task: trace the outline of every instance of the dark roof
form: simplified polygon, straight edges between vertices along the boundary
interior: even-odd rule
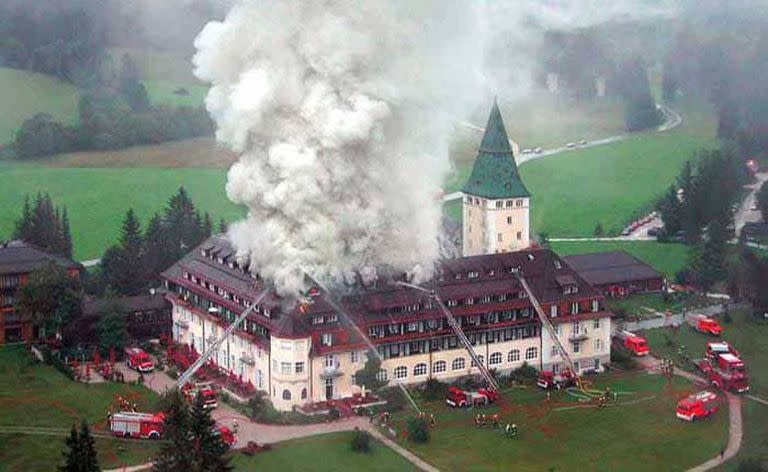
[[[125,297],[115,298],[114,301],[120,308],[122,312],[128,313],[159,310],[170,307],[170,304],[162,293],[151,294]],[[94,315],[103,313],[109,306],[112,300],[108,299],[89,299],[84,301],[83,310],[83,315]]]
[[[742,229],[742,234],[754,237],[763,237],[768,236],[768,223],[749,222],[745,223]]]
[[[439,276],[425,285],[437,290],[444,300],[507,294],[516,299],[522,289],[512,269],[521,271],[538,299],[543,303],[567,299],[592,297],[600,295],[550,249],[530,249],[523,251],[485,255],[446,260],[439,266]],[[184,278],[185,270],[197,277],[201,277],[243,298],[253,298],[265,285],[261,279],[217,259],[203,255],[202,251],[212,254],[232,251],[228,240],[220,235],[208,239],[163,273],[164,278],[184,286],[208,299],[241,312],[245,308],[232,301],[225,301],[214,293]],[[360,287],[351,294],[344,297],[339,301],[357,324],[378,320],[383,310],[425,302],[425,294],[393,284],[397,276],[378,281],[375,288]],[[287,302],[274,311],[271,318],[255,314],[248,317],[266,326],[276,335],[289,337],[306,336],[317,328],[308,325],[311,317],[336,312],[324,297],[315,297],[304,314]],[[562,281],[579,286],[578,295],[564,295]],[[281,300],[273,291],[269,299],[274,305]]]
[[[623,251],[605,252],[567,256],[563,259],[583,278],[592,285],[605,285],[651,279],[663,278],[662,274],[643,262]]]
[[[492,199],[523,197],[530,196],[520,177],[498,105],[494,102],[480,147],[470,176],[462,190],[465,193],[475,196]]]
[[[67,258],[47,252],[27,243],[20,241],[12,241],[0,244],[0,274],[7,274],[28,273],[33,271],[41,266],[47,261],[52,261],[61,267],[67,269],[76,269],[83,270],[83,266],[77,262]]]

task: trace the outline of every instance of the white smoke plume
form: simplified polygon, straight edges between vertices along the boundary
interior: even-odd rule
[[[212,85],[205,104],[217,125],[217,139],[243,156],[229,171],[226,190],[230,200],[248,207],[247,219],[231,226],[229,235],[241,258],[247,258],[263,277],[273,280],[282,294],[297,294],[304,286],[303,270],[325,281],[348,282],[357,273],[374,278],[377,266],[413,272],[417,277],[429,277],[439,253],[440,204],[438,195],[449,167],[448,146],[453,120],[484,101],[488,107],[489,83],[493,93],[504,93],[499,82],[483,75],[489,43],[512,38],[508,55],[522,58],[539,28],[530,25],[567,24],[566,15],[595,23],[608,19],[600,7],[591,16],[571,7],[578,2],[519,0],[491,8],[476,0],[373,0],[361,2],[346,0],[240,0],[222,22],[210,22],[196,39],[195,74]],[[516,68],[516,84],[506,77],[503,86],[513,88],[528,81],[530,73],[524,60],[508,65]]]

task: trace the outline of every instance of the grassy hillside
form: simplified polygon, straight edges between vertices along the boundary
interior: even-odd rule
[[[716,146],[714,117],[709,109],[700,106],[685,108],[683,125],[669,132],[634,135],[623,141],[595,147],[568,151],[561,154],[527,162],[520,166],[522,178],[533,196],[532,209],[532,227],[535,232],[547,232],[552,237],[579,237],[592,236],[596,224],[601,223],[607,232],[616,234],[635,215],[650,209],[653,201],[665,191],[679,173],[683,163],[691,158],[696,151]],[[454,174],[446,185],[447,192],[461,188],[471,170],[471,160],[458,163]]]
[[[6,184],[0,188],[0,239],[9,236],[12,231],[14,220],[19,216],[25,193],[49,192],[56,203],[67,205],[71,222],[76,259],[87,259],[100,257],[104,249],[117,240],[122,219],[127,209],[132,206],[144,223],[153,212],[162,210],[171,195],[182,185],[187,188],[196,204],[204,211],[209,211],[216,220],[221,217],[232,220],[242,215],[243,211],[227,200],[224,190],[225,174],[224,170],[198,169],[148,169],[47,168],[30,165],[14,165],[0,163],[0,174]]]
[[[72,85],[48,76],[14,69],[0,68],[0,90],[3,90],[2,99],[2,113],[0,113],[0,144],[4,144],[12,140],[16,131],[26,119],[33,117],[36,113],[48,113],[58,120],[70,124],[76,123],[78,119],[77,105],[79,98],[79,91]]]
[[[208,91],[208,87],[200,84],[186,84],[173,81],[155,79],[157,80],[144,80],[143,82],[147,90],[151,104],[155,106],[187,106],[196,107],[204,105],[204,100]]]

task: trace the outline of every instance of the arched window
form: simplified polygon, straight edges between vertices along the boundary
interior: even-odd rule
[[[498,352],[494,352],[496,353],[492,353],[489,357],[489,365],[493,366],[494,365],[498,365],[502,363],[502,354]]]
[[[301,392],[301,399],[306,399],[307,397],[307,389],[305,388],[303,388]]]
[[[479,355],[477,356],[480,363],[480,364],[485,365],[485,360],[483,355]],[[474,360],[472,360],[471,365],[473,367],[477,367],[477,366]]]
[[[464,358],[457,358],[453,360],[452,365],[452,370],[460,370],[465,368],[465,362]]]
[[[516,362],[520,360],[520,351],[516,349],[515,350],[511,350],[508,355],[508,361],[511,362]]]
[[[403,379],[407,377],[407,367],[403,366],[399,366],[394,369],[394,377],[397,379]]]
[[[528,347],[530,348],[526,349],[525,358],[527,360],[532,360],[537,358],[538,356],[538,348],[536,347]]]
[[[414,372],[414,376],[421,376],[426,375],[427,371],[427,364],[425,363],[420,363],[415,365],[413,370]]]
[[[432,371],[434,373],[441,373],[446,371],[447,369],[447,365],[446,361],[438,361],[433,364]]]
[[[283,400],[291,400],[291,393],[288,389],[284,389],[282,393],[282,396]]]

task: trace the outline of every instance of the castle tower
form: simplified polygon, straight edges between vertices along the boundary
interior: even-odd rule
[[[463,256],[469,256],[513,251],[527,248],[530,244],[530,223],[529,213],[531,197],[520,177],[498,105],[494,103],[470,177],[462,189],[463,197]]]

